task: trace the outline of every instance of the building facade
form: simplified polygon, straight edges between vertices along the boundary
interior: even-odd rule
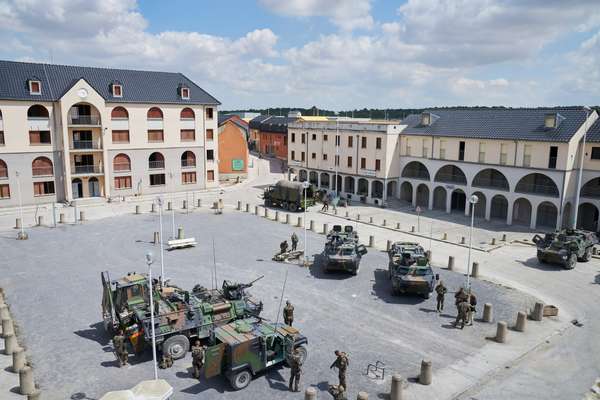
[[[18,205],[17,189],[20,185],[23,204],[69,201],[82,198],[131,196],[166,192],[191,191],[218,185],[218,169],[215,156],[218,150],[217,106],[219,102],[183,75],[174,73],[123,70],[0,61],[0,80],[11,83],[0,87],[0,177],[1,207]]]
[[[253,143],[253,148],[257,150],[260,154],[286,161],[288,156],[288,124],[299,120],[301,115],[296,112],[291,112],[287,117],[281,116],[266,116],[262,115],[255,118],[250,121],[250,138]]]
[[[247,178],[248,174],[248,123],[234,115],[235,116],[219,117],[218,147],[219,149],[218,157],[219,173],[220,180],[224,181],[231,180],[242,180]]]
[[[354,134],[361,148],[357,150],[341,119],[337,124],[341,133],[339,148],[324,145],[325,130],[317,125],[302,123],[291,124],[288,136],[290,166],[297,169],[300,180],[307,179],[322,187],[335,188],[319,174],[331,174],[330,166],[319,157],[331,157],[327,153],[338,151],[340,156],[338,167],[343,179],[337,190],[350,196],[357,195],[367,202],[380,203],[392,196],[424,209],[470,214],[468,198],[475,193],[479,200],[475,208],[476,217],[535,228],[554,228],[573,225],[575,217],[575,204],[579,203],[577,214],[578,225],[597,230],[600,205],[600,131],[597,113],[580,107],[564,108],[512,109],[436,109],[410,116],[398,123],[390,123],[392,133],[380,139],[380,149],[376,142],[374,152],[369,150],[369,137],[377,138],[381,133],[369,131],[372,122],[355,121],[356,129],[366,134]],[[576,199],[583,134],[587,131],[590,139],[585,148],[580,200]],[[352,148],[360,164],[357,170],[350,152]],[[336,121],[329,121],[327,132],[336,125]],[[358,178],[361,188],[352,185]],[[347,170],[350,164],[354,167],[353,171]]]

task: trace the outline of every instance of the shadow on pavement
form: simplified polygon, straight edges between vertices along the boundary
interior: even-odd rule
[[[350,273],[341,271],[339,272],[326,272],[325,268],[326,262],[326,257],[322,254],[313,254],[313,262],[309,270],[311,275],[315,278],[320,279],[341,280],[351,278],[355,276]]]
[[[282,376],[281,371],[283,369],[283,365],[278,368],[267,371],[265,378],[268,383],[270,388],[277,390],[284,391],[288,391],[289,389],[286,379]]]
[[[97,400],[94,398],[88,397],[85,393],[81,392],[80,392],[72,394],[69,398],[71,400]]]
[[[376,269],[374,272],[374,280],[372,294],[376,295],[379,298],[387,303],[415,305],[428,301],[421,296],[409,294],[404,294],[396,296],[392,294],[392,288],[389,276],[388,271],[383,269]]]
[[[540,263],[537,257],[532,257],[524,261],[522,260],[516,260],[516,261],[524,266],[545,271],[552,271],[556,272],[558,271],[562,271],[563,269],[560,265],[554,264],[544,264]]]
[[[74,331],[74,334],[83,338],[91,340],[96,342],[103,346],[109,345],[111,341],[111,336],[104,330],[103,322],[97,322],[97,323],[90,325],[89,329]]]

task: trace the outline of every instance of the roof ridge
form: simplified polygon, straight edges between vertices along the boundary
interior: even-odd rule
[[[68,67],[77,68],[92,69],[103,70],[122,71],[135,72],[154,73],[169,74],[177,74],[181,75],[185,77],[181,72],[150,70],[139,69],[119,68],[111,67],[89,66],[82,65],[64,64],[37,62],[18,61],[10,60],[4,60],[0,59],[0,62],[20,64],[34,65],[45,66]]]

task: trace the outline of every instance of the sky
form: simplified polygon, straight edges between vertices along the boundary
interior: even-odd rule
[[[224,110],[286,106],[341,110],[366,108],[414,108],[461,105],[543,106],[600,104],[600,2],[595,0],[220,0],[0,0],[0,59],[93,66],[182,72],[222,102]]]

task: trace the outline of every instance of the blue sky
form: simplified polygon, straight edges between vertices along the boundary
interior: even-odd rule
[[[0,0],[0,58],[4,59],[174,71],[183,72],[222,101],[224,108],[291,106],[308,107],[314,105],[335,110],[368,107],[419,107],[461,105],[492,105],[523,106],[600,104],[600,9],[597,0],[451,0],[232,0],[213,2],[185,0],[158,1],[114,0]]]

